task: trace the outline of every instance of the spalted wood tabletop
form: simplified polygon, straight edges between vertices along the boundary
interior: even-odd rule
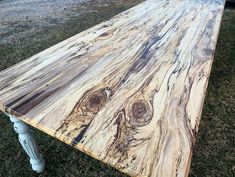
[[[132,176],[149,177],[160,177],[187,176],[189,171],[192,151],[195,141],[195,134],[198,129],[207,85],[211,68],[224,7],[224,0],[148,0],[114,17],[110,20],[95,26],[64,41],[10,68],[0,72],[0,108],[4,113],[12,114],[31,125],[88,154]]]

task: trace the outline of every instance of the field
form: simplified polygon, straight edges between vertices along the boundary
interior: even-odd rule
[[[235,9],[226,9],[224,14],[212,70],[206,97],[205,104],[200,125],[193,156],[190,173],[190,177],[231,177],[235,176]],[[0,177],[29,177],[33,176],[46,177],[118,177],[125,177],[127,176],[108,166],[37,130],[33,130],[38,141],[40,151],[44,154],[47,165],[45,172],[39,175],[31,171],[27,157],[19,145],[17,137],[8,118],[0,113]],[[74,16],[60,23],[50,26],[45,25],[38,30],[31,31],[25,35],[13,37],[11,33],[4,31],[4,35],[0,33],[0,71],[55,44],[71,36],[104,20],[108,19],[112,16],[127,9],[141,1],[136,0],[118,1],[114,3],[107,1],[105,6],[103,0],[100,4],[88,3],[73,9],[79,11],[84,10],[78,16]],[[24,31],[26,26],[15,26],[20,31]],[[7,40],[2,41],[3,37]]]

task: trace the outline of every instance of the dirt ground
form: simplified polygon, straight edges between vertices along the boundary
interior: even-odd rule
[[[139,1],[134,1],[126,0],[128,1],[118,0],[0,0],[0,44],[5,44],[19,40],[25,37],[30,36],[38,32],[41,32],[47,29],[52,28],[57,28],[60,26],[65,24],[72,19],[78,19],[85,14],[90,13],[97,11],[95,7],[107,7],[113,4],[121,4],[128,3],[141,2]]]

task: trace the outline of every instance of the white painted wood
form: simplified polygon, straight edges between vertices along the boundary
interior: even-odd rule
[[[30,163],[34,172],[40,173],[44,171],[45,167],[45,162],[41,154],[39,153],[37,145],[35,140],[31,132],[30,131],[29,126],[22,121],[13,116],[9,115],[10,119],[14,124],[14,129],[16,133],[17,133],[19,137],[19,141],[25,151],[30,158]]]

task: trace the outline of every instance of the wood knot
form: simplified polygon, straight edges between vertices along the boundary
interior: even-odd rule
[[[130,120],[130,124],[131,124],[138,127],[139,126],[143,126],[148,124],[152,118],[152,112],[150,108],[148,103],[146,101],[142,100],[134,103],[133,104],[131,108]]]
[[[112,36],[114,31],[116,31],[112,29],[110,30],[109,30],[99,35],[99,39],[103,39],[101,40],[106,39]]]
[[[109,33],[107,32],[105,32],[101,34],[100,37],[105,37],[109,36]]]
[[[105,92],[101,91],[96,91],[92,93],[88,96],[87,102],[87,106],[88,110],[93,111],[91,112],[96,113],[103,107],[107,100],[107,94]]]
[[[139,119],[140,119],[145,116],[146,112],[147,112],[147,108],[146,105],[141,102],[136,102],[138,103],[134,103],[132,106],[132,114],[134,118]]]

